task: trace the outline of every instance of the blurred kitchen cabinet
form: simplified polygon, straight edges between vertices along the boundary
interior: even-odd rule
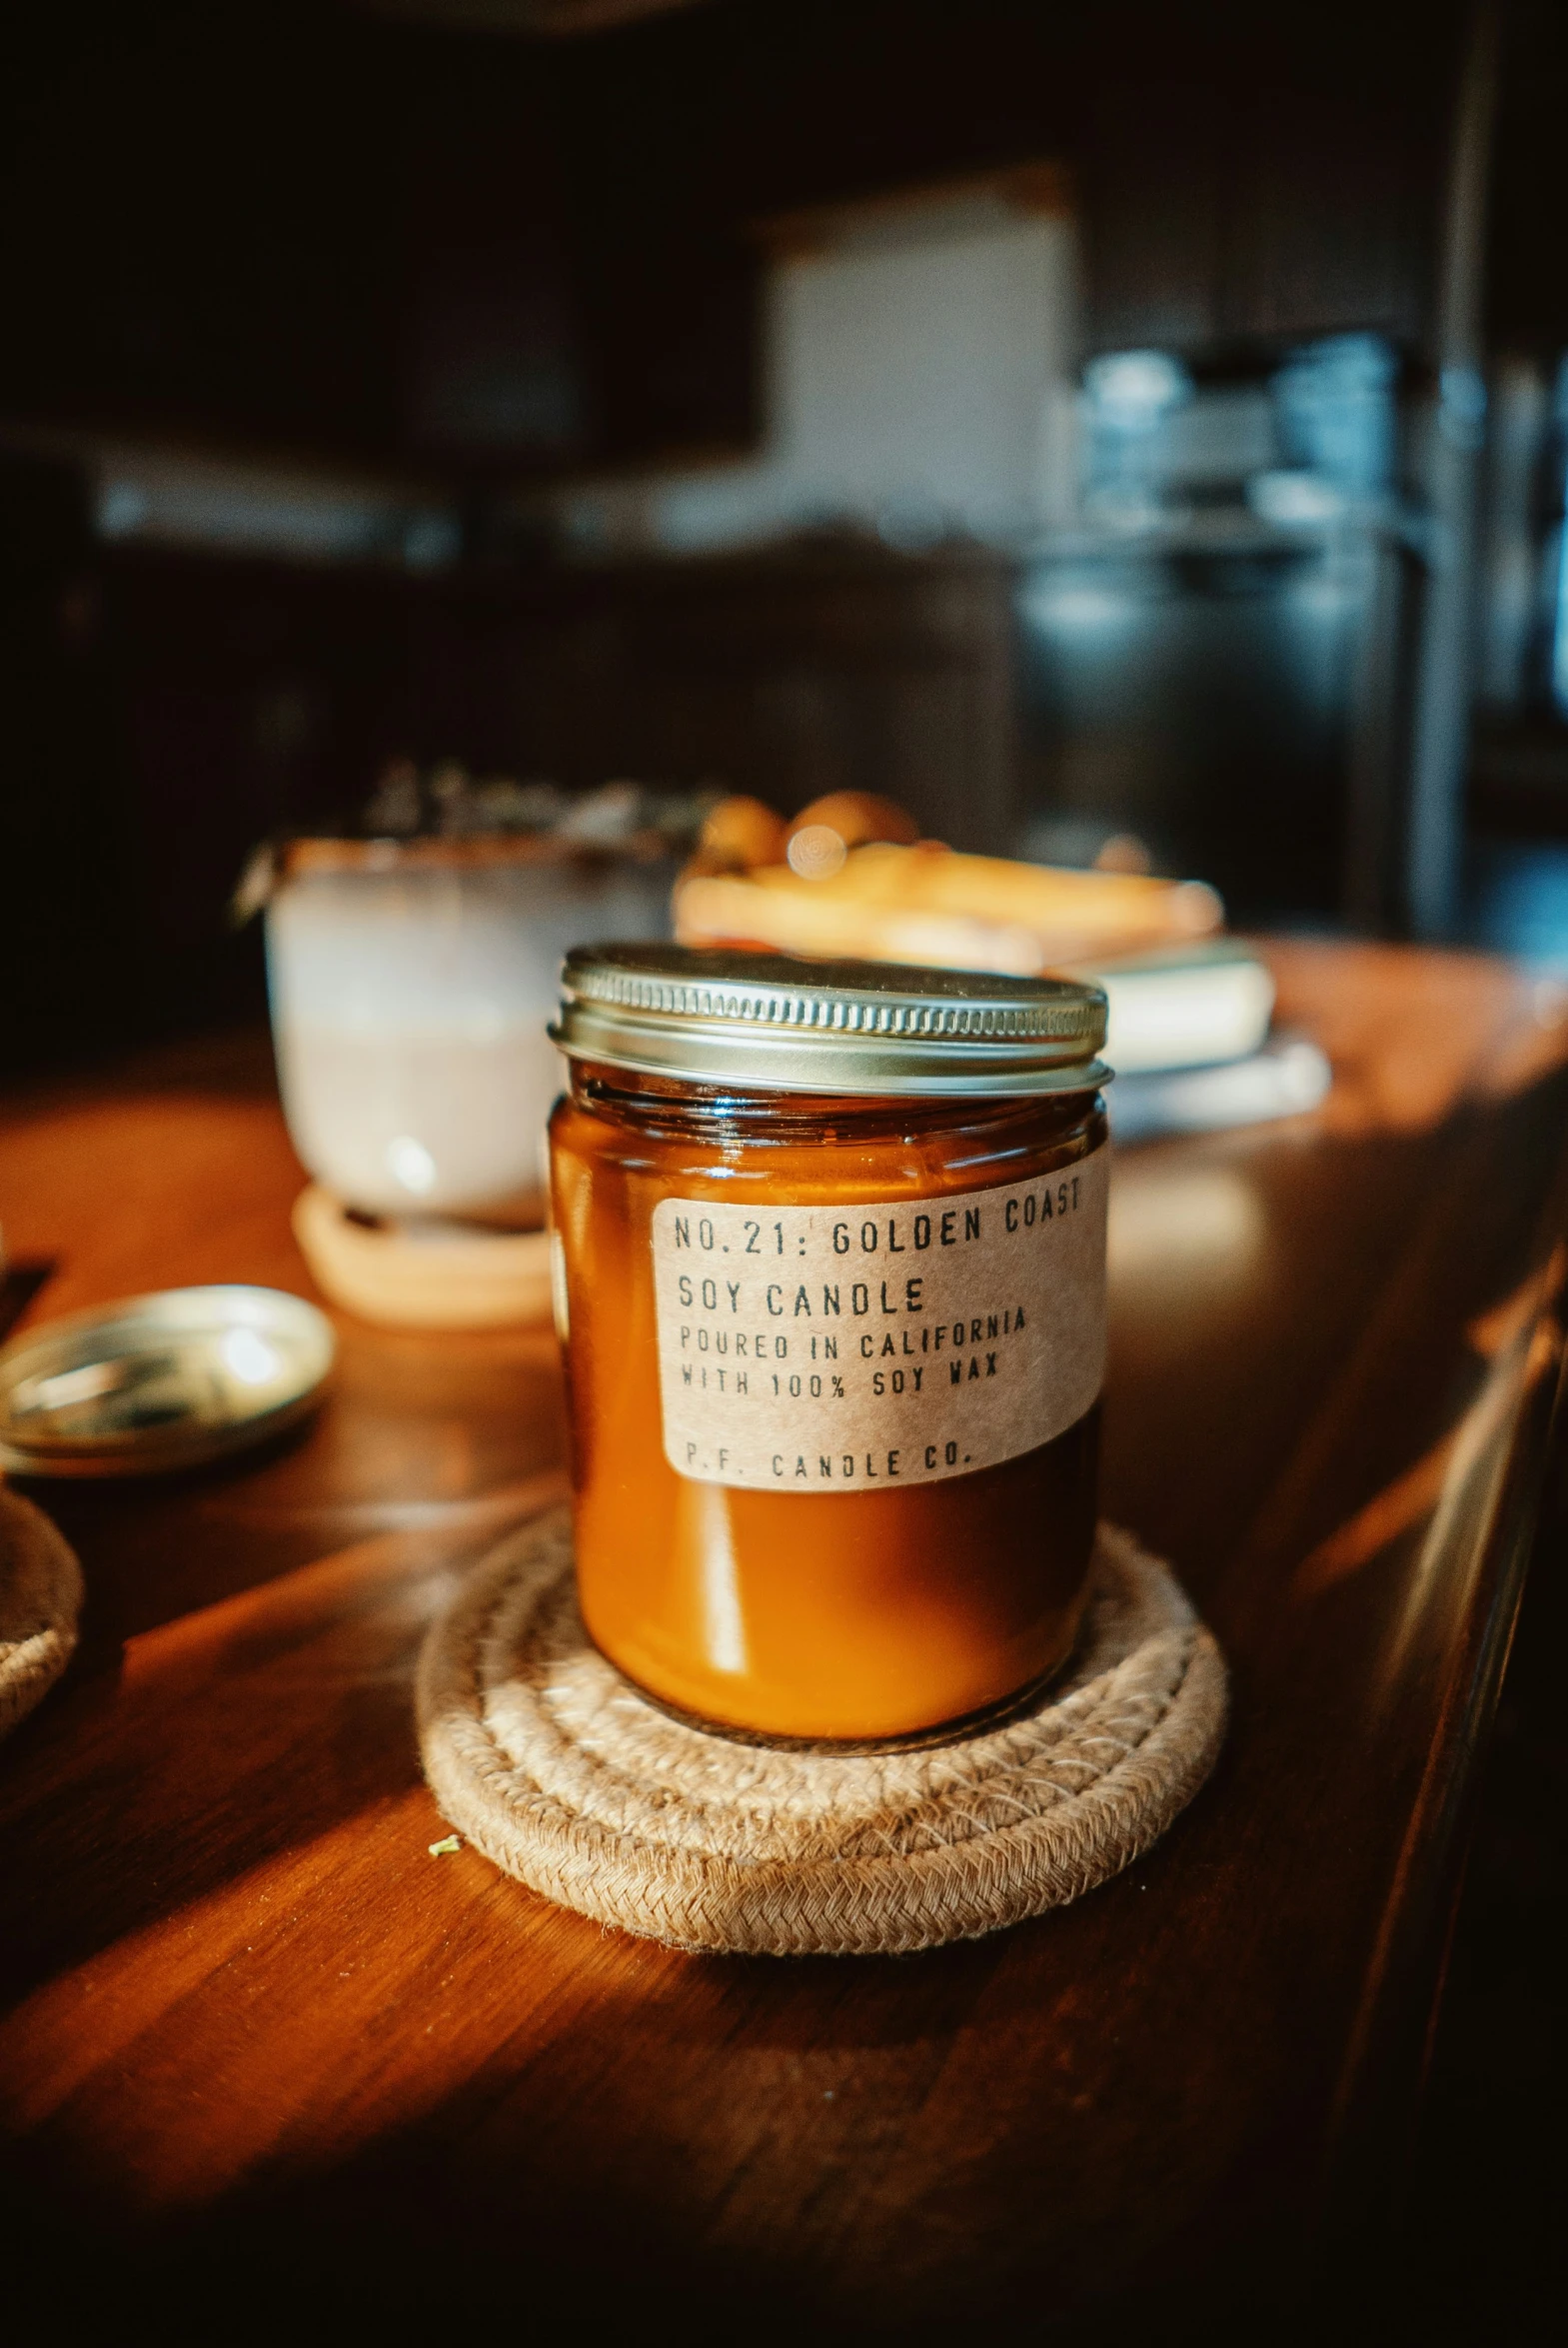
[[[511,624],[516,732],[532,770],[584,785],[620,772],[674,782],[720,781],[791,811],[823,792],[847,787],[885,793],[905,803],[926,831],[967,849],[1003,849],[1010,838],[1014,763],[1012,569],[1004,560],[971,550],[900,556],[855,544],[609,568],[555,584],[537,612]]]
[[[77,469],[65,463],[0,450],[0,723],[4,730],[5,768],[0,784],[0,1075],[47,1065],[64,1054],[114,1050],[123,1040],[128,1003],[139,986],[128,886],[124,748],[105,657],[101,580],[90,532],[86,484]]]
[[[1088,344],[1097,351],[1152,346],[1194,351],[1368,329],[1420,348],[1433,331],[1441,189],[1454,60],[1450,26],[1441,22],[1401,77],[1293,86],[1263,78],[1245,95],[1200,77],[1105,83],[1096,94],[1081,155]]]

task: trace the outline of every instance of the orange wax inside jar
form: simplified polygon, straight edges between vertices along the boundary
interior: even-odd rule
[[[1102,1359],[1104,1116],[1091,1069],[1034,1095],[949,1097],[761,1088],[743,1050],[734,1087],[587,1057],[599,1029],[572,1043],[572,1089],[551,1121],[552,1177],[572,1433],[578,1583],[586,1627],[606,1655],[656,1699],[710,1724],[768,1737],[864,1743],[928,1733],[1005,1705],[1061,1666],[1070,1651],[1084,1597],[1095,1519],[1099,1373]],[[616,949],[627,964],[705,962],[681,949]],[[845,1050],[844,1073],[871,1084],[890,1069]],[[771,957],[728,957],[751,968],[801,969]],[[874,1004],[890,974],[852,980]],[[954,991],[955,974],[901,974],[935,985]],[[1016,994],[1028,982],[971,980]]]

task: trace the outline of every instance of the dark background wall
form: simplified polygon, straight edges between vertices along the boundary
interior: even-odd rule
[[[746,441],[755,429],[755,222],[779,209],[1047,156],[1073,167],[1086,229],[1089,340],[1098,347],[1157,341],[1194,349],[1365,326],[1430,346],[1439,198],[1462,10],[1451,0],[1414,10],[1329,0],[1306,15],[1234,4],[1109,0],[1092,9],[961,0],[723,0],[574,43],[435,29],[317,0],[235,0],[219,11],[190,0],[77,1],[12,24],[0,97],[0,263],[9,313],[0,355],[0,410],[15,418],[148,428],[380,463],[517,472]]]
[[[259,1006],[258,949],[224,932],[224,898],[252,840],[356,806],[393,752],[592,784],[616,772],[763,787],[786,805],[848,778],[902,791],[956,845],[1003,846],[1022,717],[1063,697],[1007,634],[1004,579],[979,549],[896,561],[865,545],[583,576],[508,521],[519,487],[663,457],[747,450],[759,437],[759,222],[784,210],[1044,160],[1065,170],[1082,232],[1087,349],[1172,348],[1203,382],[1255,381],[1300,339],[1367,329],[1389,338],[1415,400],[1437,363],[1445,188],[1470,7],[1329,0],[1306,15],[1217,0],[1103,0],[1094,8],[988,0],[717,0],[574,42],[448,27],[325,0],[79,0],[7,20],[0,77],[0,538],[7,635],[0,692],[13,755],[0,782],[0,992],[36,1007],[0,1032],[12,1066]],[[365,471],[455,502],[465,519],[461,560],[440,576],[106,544],[94,534],[80,461],[113,440]],[[1214,862],[1266,756],[1291,787],[1237,869],[1240,912],[1332,911],[1343,811],[1329,804],[1344,744],[1269,686],[1262,667],[1209,695],[1110,693],[1083,735],[1127,737],[1156,840],[1164,801],[1212,801],[1192,853]],[[1568,341],[1567,198],[1558,160],[1568,73],[1567,19],[1549,0],[1507,0],[1486,280],[1493,344],[1555,355]],[[1215,637],[1248,667],[1235,564],[1184,586],[1177,636]],[[1274,737],[1241,727],[1249,697],[1269,701]]]

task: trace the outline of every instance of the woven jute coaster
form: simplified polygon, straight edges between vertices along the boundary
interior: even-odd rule
[[[80,1569],[74,1552],[45,1514],[14,1493],[0,1487],[0,1737],[7,1733],[34,1707],[65,1668],[75,1646],[82,1589]]]
[[[961,1741],[841,1755],[748,1744],[682,1724],[642,1697],[588,1641],[575,1604],[570,1525],[564,1511],[522,1528],[480,1565],[426,1640],[417,1687],[425,1772],[444,1816],[496,1864],[557,1902],[605,1923],[691,1950],[784,1954],[901,1952],[988,1932],[1076,1898],[1126,1866],[1165,1829],[1205,1778],[1222,1740],[1226,1709],[1225,1665],[1171,1573],[1123,1532],[1101,1525],[1083,1634],[1071,1670],[1020,1716]]]

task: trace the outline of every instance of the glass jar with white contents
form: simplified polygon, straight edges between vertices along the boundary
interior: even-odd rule
[[[562,957],[578,938],[606,928],[654,939],[668,930],[669,868],[523,836],[396,840],[298,839],[284,848],[267,912],[267,950],[274,1039],[285,1111],[294,1145],[310,1173],[353,1208],[384,1217],[504,1210],[527,1219],[542,1200],[541,1162],[545,1123],[562,1083],[561,1063],[547,1035]]]

